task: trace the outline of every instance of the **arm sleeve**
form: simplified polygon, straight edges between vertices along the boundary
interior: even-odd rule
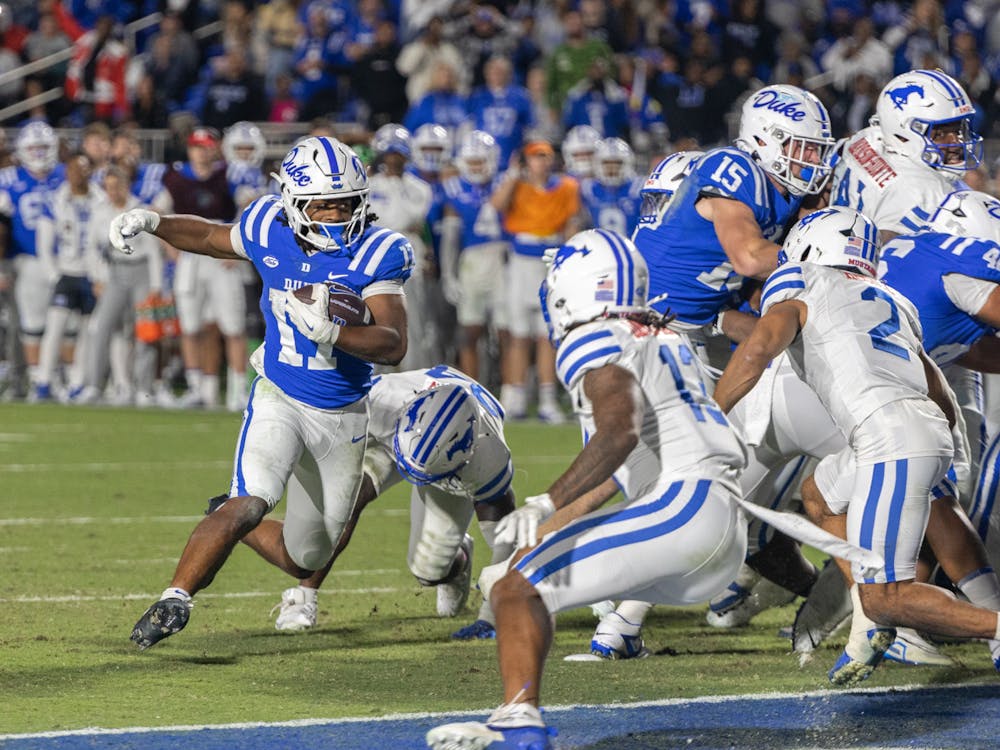
[[[560,346],[557,355],[557,373],[560,380],[568,390],[580,383],[587,372],[607,365],[620,363],[625,355],[621,342],[612,327],[585,326],[570,333]]]
[[[955,273],[943,276],[943,283],[947,296],[956,307],[972,316],[977,315],[998,285],[994,282]]]

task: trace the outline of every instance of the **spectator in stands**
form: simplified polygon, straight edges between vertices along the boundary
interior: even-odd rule
[[[555,173],[555,151],[549,142],[535,139],[528,141],[523,150],[523,161],[512,166],[500,181],[490,199],[491,204],[500,213],[504,229],[512,239],[512,252],[508,265],[508,322],[512,343],[503,352],[501,399],[509,418],[525,418],[527,411],[526,385],[533,351],[538,385],[538,417],[544,421],[560,424],[565,418],[558,404],[554,352],[549,341],[537,291],[547,271],[542,256],[546,248],[558,245],[577,230],[580,207],[579,185],[575,179]]]
[[[68,36],[62,32],[54,15],[48,12],[40,15],[37,30],[30,33],[25,41],[23,52],[26,62],[32,62],[64,50],[70,47],[72,43]],[[46,89],[50,89],[60,85],[64,82],[69,62],[61,62],[43,71],[38,71],[35,75]]]
[[[806,38],[797,30],[789,30],[782,33],[778,42],[778,57],[775,62],[769,83],[776,84],[784,84],[791,83],[791,77],[810,78],[820,73],[819,68],[808,53],[809,48]]]
[[[206,87],[204,107],[201,114],[202,124],[219,129],[223,129],[239,121],[257,121],[265,119],[269,111],[268,98],[264,88],[263,78],[249,70],[245,51],[237,47],[233,47],[225,52],[215,74]]]
[[[10,50],[19,56],[24,54],[24,48],[27,38],[31,32],[29,28],[16,22],[15,16],[10,5],[6,3],[0,3],[0,46]],[[41,13],[42,8],[38,8]]]
[[[362,57],[374,43],[375,35],[375,30],[381,20],[387,17],[382,0],[358,0],[356,13],[350,16],[347,25],[347,38],[344,48],[344,53],[349,63],[353,63]]]
[[[436,123],[446,127],[453,136],[455,131],[467,118],[466,99],[458,93],[458,78],[456,70],[449,64],[439,60],[432,73],[431,84],[428,93],[419,101],[411,105],[404,119],[403,125],[412,133],[423,124]]]
[[[122,43],[113,38],[114,17],[106,15],[99,18],[93,31],[87,32],[74,43],[73,52],[66,79],[66,96],[78,106],[78,112],[84,122],[96,119],[118,122],[126,118],[129,112],[129,105],[125,85],[125,72],[128,61],[128,51]]]
[[[556,140],[561,131],[560,119],[559,114],[549,104],[547,82],[547,73],[544,65],[536,65],[528,71],[525,81],[525,85],[531,100],[535,132],[547,140],[552,141]],[[507,162],[501,162],[501,167],[507,167]]]
[[[294,123],[300,120],[300,109],[298,100],[293,96],[293,77],[287,73],[281,73],[275,78],[274,91],[271,103],[271,110],[267,121],[278,123]]]
[[[406,80],[397,68],[396,62],[400,52],[396,37],[396,27],[391,21],[385,20],[378,24],[373,45],[362,55],[351,69],[352,89],[363,103],[366,114],[365,121],[368,128],[373,131],[386,124],[401,121],[407,109]]]
[[[874,36],[874,25],[870,18],[864,17],[857,19],[850,34],[837,40],[822,57],[821,62],[823,71],[831,76],[834,89],[840,94],[848,94],[854,87],[855,78],[860,71],[874,79],[879,86],[884,85],[892,76],[892,56],[886,44]]]
[[[723,33],[720,45],[725,62],[731,63],[736,57],[745,56],[752,60],[755,66],[754,75],[764,80],[769,80],[777,46],[778,30],[766,17],[762,0],[735,0],[730,15],[723,25]]]
[[[293,0],[272,0],[259,6],[255,25],[256,47],[261,50],[259,57],[265,61],[265,83],[269,94],[274,95],[278,85],[278,77],[292,71],[295,49],[301,33],[301,26],[298,20],[298,6],[304,4]]]
[[[486,132],[493,136],[500,150],[499,164],[506,165],[515,151],[521,148],[526,132],[535,126],[534,113],[530,95],[526,89],[513,81],[513,65],[507,57],[495,56],[488,61],[484,69],[485,85],[475,90],[469,99],[468,110],[474,119],[475,129]]]
[[[947,66],[946,53],[950,32],[944,21],[943,11],[938,0],[916,0],[902,23],[887,30],[882,39],[893,52],[893,75],[898,75],[910,70],[924,67],[925,60],[929,55],[938,61],[931,68]]]
[[[152,75],[146,74],[139,78],[134,94],[134,99],[132,105],[132,120],[141,128],[157,129],[166,127],[168,122],[168,108],[163,96],[156,86],[155,80]]]
[[[159,45],[164,48],[163,53],[167,55],[174,73],[179,81],[179,86],[184,87],[192,85],[196,80],[200,64],[200,53],[196,42],[192,34],[184,28],[183,17],[178,13],[167,10],[162,17],[157,33],[152,36],[149,42],[150,46]]]
[[[611,78],[608,60],[601,57],[595,57],[587,69],[586,76],[569,90],[563,109],[562,125],[565,131],[579,125],[588,125],[595,128],[602,137],[618,137],[628,140],[630,135],[630,123],[627,92]]]
[[[308,5],[308,20],[305,33],[296,47],[293,59],[297,79],[296,83],[297,95],[302,108],[301,117],[307,120],[334,111],[340,100],[337,75],[347,66],[347,59],[344,53],[346,34],[343,30],[330,31],[327,13],[320,4],[312,3]]]
[[[110,162],[112,143],[112,132],[109,126],[104,121],[97,121],[89,124],[84,128],[81,134],[80,148],[90,161],[91,180],[98,185],[102,185],[104,174]]]
[[[696,136],[705,143],[714,143],[728,139],[727,122],[726,118],[743,99],[748,92],[763,87],[764,83],[754,76],[754,66],[750,58],[743,54],[734,58],[725,72],[719,78],[716,73],[721,71],[721,66],[711,69],[706,77],[708,84],[705,96],[705,119],[697,133],[688,130],[685,134],[689,136]],[[790,73],[795,73],[794,68],[790,68]],[[800,68],[797,72],[801,76],[802,72]]]
[[[518,6],[513,12],[509,28],[517,43],[511,58],[515,73],[514,78],[519,84],[526,85],[528,72],[542,59],[543,55],[536,38],[535,17],[530,7]]]
[[[566,96],[570,89],[585,78],[595,59],[604,59],[610,71],[614,61],[612,49],[606,43],[600,40],[587,38],[580,13],[575,10],[568,10],[563,14],[562,19],[566,34],[564,42],[555,48],[546,63],[548,95],[549,105],[557,111],[562,111]]]
[[[396,62],[397,69],[406,79],[406,97],[411,104],[418,102],[428,93],[434,68],[440,61],[448,64],[456,71],[461,71],[468,63],[461,56],[456,46],[444,38],[444,23],[441,17],[433,17],[418,38],[403,46]]]
[[[483,69],[487,60],[494,56],[502,56],[513,58],[519,43],[515,34],[518,28],[517,24],[509,21],[493,4],[482,2],[473,4],[465,18],[453,28],[452,35],[460,51],[465,70],[470,73],[471,87],[478,87],[484,85]]]
[[[683,75],[678,83],[658,86],[654,93],[662,108],[667,125],[674,139],[688,137],[701,140],[707,144],[715,142],[703,138],[703,133],[708,123],[706,96],[707,92],[707,71],[704,61],[691,57],[684,66]]]

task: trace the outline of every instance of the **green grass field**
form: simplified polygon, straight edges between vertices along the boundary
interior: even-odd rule
[[[417,585],[405,568],[408,491],[398,487],[366,510],[353,541],[320,596],[320,623],[316,631],[295,635],[276,633],[269,611],[291,580],[240,546],[209,589],[199,595],[187,630],[142,654],[127,639],[133,623],[169,582],[177,557],[209,498],[227,488],[238,415],[7,405],[0,410],[0,734],[65,729],[263,721],[489,708],[501,698],[493,642],[453,643],[447,635],[476,617],[476,594],[462,618],[445,621],[434,616],[434,593]],[[844,642],[838,639],[802,669],[776,632],[795,615],[792,605],[760,615],[751,626],[734,631],[716,631],[704,624],[703,608],[656,609],[647,624],[647,646],[672,653],[632,663],[565,663],[562,656],[586,650],[595,620],[587,609],[563,614],[542,689],[545,704],[624,702],[705,695],[817,690],[827,686],[825,675]],[[515,485],[519,497],[542,490],[569,462],[578,447],[578,428],[512,424],[507,430],[517,469]],[[881,668],[869,682],[880,685],[996,680],[982,644],[944,647],[967,668]],[[475,568],[489,561],[480,538]]]

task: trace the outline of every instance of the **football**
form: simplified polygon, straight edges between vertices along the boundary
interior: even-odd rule
[[[329,290],[329,299],[328,314],[330,319],[343,325],[367,325],[371,323],[371,313],[361,296],[348,286],[337,282],[324,282]],[[312,285],[307,285],[296,289],[293,293],[300,301],[309,303],[312,299]]]

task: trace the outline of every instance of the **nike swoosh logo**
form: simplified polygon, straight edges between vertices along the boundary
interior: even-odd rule
[[[366,435],[360,435],[362,436],[355,437],[351,439],[352,444],[360,441],[364,439]]]
[[[331,281],[349,276],[349,274],[337,274],[329,273],[327,279]]]

